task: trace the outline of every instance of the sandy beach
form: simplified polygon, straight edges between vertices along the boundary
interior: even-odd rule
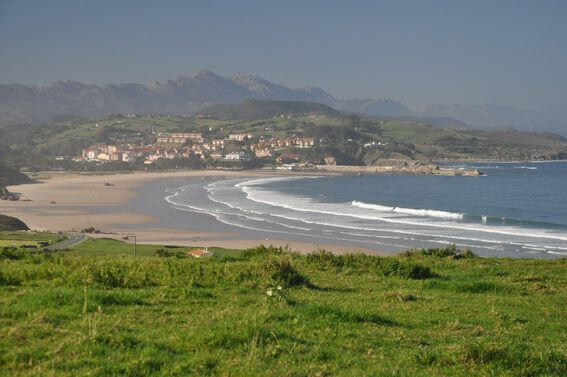
[[[132,203],[138,194],[138,190],[146,184],[159,181],[178,179],[210,179],[226,177],[255,176],[289,176],[290,172],[254,171],[176,171],[172,172],[139,172],[124,174],[94,175],[72,174],[53,174],[45,178],[37,179],[37,183],[14,186],[9,187],[10,191],[20,193],[21,197],[20,201],[0,201],[0,213],[19,218],[33,230],[68,231],[78,231],[92,226],[103,233],[94,236],[120,238],[125,233],[135,232],[139,243],[211,246],[231,248],[246,248],[261,244],[286,245],[295,250],[305,252],[321,249],[329,250],[338,253],[353,252],[384,253],[380,250],[355,246],[337,245],[322,239],[320,243],[306,242],[295,240],[265,238],[260,234],[252,234],[248,232],[244,238],[238,228],[228,230],[216,225],[214,219],[204,219],[202,214],[184,213],[195,221],[206,221],[208,226],[197,229],[178,228],[169,224],[164,226],[157,217],[147,213],[140,213]]]

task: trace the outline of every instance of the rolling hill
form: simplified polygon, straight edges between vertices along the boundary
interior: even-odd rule
[[[259,76],[246,73],[238,73],[231,77],[224,77],[207,70],[202,70],[193,76],[183,76],[147,85],[136,83],[119,83],[100,86],[73,81],[56,81],[51,85],[42,87],[13,84],[0,84],[0,127],[25,123],[57,122],[72,119],[91,118],[115,114],[154,114],[189,115],[215,104],[237,104],[247,99],[315,102],[322,103],[344,112],[368,116],[425,120],[432,125],[441,127],[459,123],[481,129],[507,129],[512,128],[528,131],[547,131],[567,136],[567,105],[535,110],[528,110],[496,105],[430,105],[418,110],[411,110],[401,102],[387,98],[339,99],[319,87],[309,87],[294,89],[271,82]]]
[[[25,230],[29,230],[28,226],[23,222],[20,220],[16,218],[0,214],[0,231],[10,231]]]
[[[329,106],[317,103],[289,101],[247,100],[238,105],[214,105],[200,112],[199,116],[178,116],[160,115],[128,116],[116,115],[89,120],[68,121],[59,123],[19,126],[8,126],[0,129],[0,158],[11,166],[25,167],[27,171],[57,169],[90,169],[95,167],[73,162],[71,158],[80,155],[82,149],[97,143],[119,144],[130,143],[148,145],[156,142],[156,134],[163,133],[199,131],[206,141],[217,139],[227,139],[231,133],[251,133],[255,138],[282,138],[302,136],[315,138],[317,144],[312,148],[296,149],[292,152],[300,155],[303,162],[321,164],[326,164],[326,157],[332,157],[340,165],[378,165],[387,159],[424,161],[469,160],[477,161],[485,160],[514,161],[567,159],[567,140],[555,134],[504,130],[485,131],[464,128],[434,127],[429,123],[416,119],[376,118],[372,119],[340,113]],[[148,168],[139,160],[137,164],[119,164],[113,168],[130,170]],[[311,116],[305,113],[318,113],[324,116]],[[286,152],[278,150],[277,155]],[[244,146],[231,146],[237,149]],[[98,168],[110,168],[102,165]]]
[[[220,104],[211,106],[198,112],[196,116],[207,116],[222,119],[245,120],[250,120],[268,118],[285,114],[296,114],[314,113],[331,116],[340,116],[341,114],[329,106],[320,103],[296,101],[272,101],[249,99],[239,104],[231,105]]]
[[[81,117],[90,118],[118,113],[188,115],[214,104],[237,104],[247,99],[318,102],[344,111],[386,116],[410,116],[410,110],[401,103],[390,99],[355,99],[339,100],[319,87],[310,87],[295,89],[273,83],[261,77],[245,73],[239,73],[229,78],[221,76],[207,70],[203,70],[192,76],[180,76],[174,79],[145,85],[134,83],[111,84],[100,86],[72,81],[57,81],[48,86],[42,87],[13,84],[7,85],[0,84],[0,127],[13,124],[50,122]]]

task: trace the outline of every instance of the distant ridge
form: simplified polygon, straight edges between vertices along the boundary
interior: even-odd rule
[[[292,114],[315,113],[332,116],[337,116],[341,114],[329,106],[324,104],[312,102],[298,101],[276,101],[248,99],[239,104],[228,105],[224,104],[213,105],[198,112],[196,115],[209,116],[221,119],[229,119],[250,120],[278,116],[284,114]]]
[[[359,99],[339,100],[319,87],[311,87],[292,89],[269,81],[253,74],[238,73],[229,79],[207,70],[202,70],[192,76],[180,76],[174,79],[161,82],[155,82],[147,86],[135,83],[112,84],[100,86],[72,81],[57,81],[48,86],[42,87],[13,84],[0,84],[0,126],[21,123],[37,123],[82,117],[94,117],[120,113],[189,115],[214,104],[236,104],[248,99],[287,101],[301,101],[322,103],[339,110],[385,116],[401,116],[411,114],[410,110],[401,103],[390,99]]]
[[[319,102],[341,111],[376,117],[422,119],[434,125],[454,126],[459,128],[502,129],[514,128],[519,130],[555,132],[567,137],[567,105],[535,110],[527,110],[495,105],[431,105],[414,112],[400,102],[389,98],[339,99],[319,87],[309,87],[294,89],[271,82],[259,76],[242,72],[229,77],[224,77],[208,70],[202,70],[192,76],[183,76],[146,85],[135,83],[122,83],[100,86],[72,81],[57,81],[48,86],[43,87],[14,84],[0,84],[0,126],[28,123],[38,123],[81,118],[89,118],[119,113],[189,115],[215,104],[237,104],[247,99]]]

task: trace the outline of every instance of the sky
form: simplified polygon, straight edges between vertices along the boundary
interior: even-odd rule
[[[312,0],[171,1],[81,0],[0,0],[0,83],[46,85],[56,80],[72,80],[97,84],[132,82],[147,84],[208,69],[226,77],[238,72],[253,73],[289,87],[319,86],[339,98],[393,98],[415,108],[430,104],[496,104],[528,108],[537,108],[565,104],[567,100],[567,0],[427,0],[358,1]]]

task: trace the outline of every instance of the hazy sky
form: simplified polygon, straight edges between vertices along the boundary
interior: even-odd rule
[[[529,107],[563,104],[567,103],[567,0],[540,0],[356,1],[281,1],[262,0],[256,1],[127,1],[123,0],[57,1],[0,0],[0,83],[47,84],[59,79],[71,79],[89,83],[132,82],[148,83],[182,75],[191,75],[204,67],[225,76],[241,71],[258,74],[272,81],[293,87],[320,86],[339,98],[358,97],[387,97],[401,100],[411,106],[439,103],[483,104],[492,103]]]

